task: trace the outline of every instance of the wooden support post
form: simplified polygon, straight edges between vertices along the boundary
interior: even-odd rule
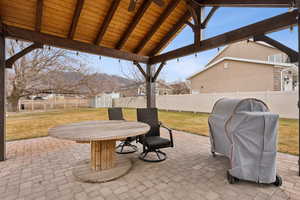
[[[189,2],[187,5],[193,19],[194,24],[193,25],[194,39],[194,44],[197,46],[199,46],[201,41],[201,23],[202,23],[201,16],[201,10],[202,10],[200,6],[193,3],[194,2]]]
[[[153,82],[153,65],[147,65],[146,80],[146,87],[147,103],[147,108],[154,108],[156,107],[156,103],[155,88],[155,82]]]
[[[6,158],[6,148],[5,139],[6,133],[5,135],[6,130],[5,125],[6,117],[5,100],[6,102],[5,89],[5,73],[6,69],[5,60],[5,38],[3,34],[0,34],[0,161],[4,161]]]
[[[298,109],[299,115],[298,122],[299,124],[298,129],[299,149],[298,154],[299,152],[298,168],[299,166],[299,177],[300,175],[300,109],[299,111],[300,107],[299,108],[300,104],[299,100],[300,94],[300,80],[299,82],[300,76],[300,27],[299,29],[300,25],[300,11],[298,10],[299,11],[298,14]]]

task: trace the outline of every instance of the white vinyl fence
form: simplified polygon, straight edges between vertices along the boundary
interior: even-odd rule
[[[59,99],[39,100],[21,100],[19,103],[19,110],[22,111],[28,111],[45,110],[43,111],[54,109],[59,109],[78,108],[85,108],[89,107],[89,104],[88,99],[72,98],[67,98],[63,99]]]
[[[90,99],[90,107],[95,108],[103,108],[112,107],[113,102],[113,98],[109,95],[102,95],[100,96],[96,96]]]
[[[219,99],[224,97],[231,98],[256,98],[264,101],[269,107],[273,113],[277,113],[283,118],[287,118],[298,119],[298,107],[297,109],[298,96],[297,92],[266,92],[248,92],[226,93],[204,94],[177,95],[157,96],[156,100],[157,108],[167,110],[182,111],[201,112],[210,113],[215,102]],[[137,108],[146,106],[146,97],[125,97],[127,98],[114,99],[114,107],[122,107]]]

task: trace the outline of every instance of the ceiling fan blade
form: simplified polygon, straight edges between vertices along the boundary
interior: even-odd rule
[[[164,7],[165,3],[165,1],[163,0],[151,0],[159,6],[162,7]]]
[[[136,1],[138,0],[130,0],[130,3],[128,9],[129,12],[133,12],[134,11],[136,6]]]

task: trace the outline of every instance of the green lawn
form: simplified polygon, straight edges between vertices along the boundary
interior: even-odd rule
[[[31,113],[22,113],[9,115],[7,121],[7,140],[12,140],[37,137],[46,136],[49,128],[57,125],[88,120],[103,120],[107,119],[107,113],[106,109],[81,109],[79,110],[66,110]],[[208,127],[207,122],[208,114],[184,112],[173,112],[159,111],[159,118],[163,123],[172,128],[202,135],[208,135]],[[281,152],[285,152],[293,154],[298,154],[298,120],[286,119],[280,119],[279,142],[279,149]],[[126,120],[136,120],[136,114],[134,109],[125,109],[124,113]]]

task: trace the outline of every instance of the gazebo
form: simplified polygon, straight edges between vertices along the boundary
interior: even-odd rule
[[[5,133],[5,68],[11,68],[13,63],[21,57],[35,49],[40,48],[46,45],[103,56],[132,61],[138,68],[145,78],[147,94],[147,107],[155,107],[155,82],[160,72],[168,60],[174,59],[239,41],[251,38],[257,41],[263,41],[281,50],[287,54],[292,62],[300,62],[299,53],[265,35],[266,34],[287,28],[296,24],[300,25],[300,15],[299,10],[300,0],[137,0],[133,1],[127,0],[113,0],[109,1],[97,0],[14,0],[1,0],[0,5],[0,126],[0,160],[4,161],[6,156]],[[211,38],[205,39],[201,38],[203,30],[207,27],[210,20],[219,7],[271,7],[293,8],[288,12]],[[186,25],[194,31],[194,43],[165,53],[160,53],[167,46]],[[5,53],[5,38],[13,38],[31,42],[33,44],[7,59]],[[212,7],[206,16],[204,14],[204,7]],[[158,70],[154,71],[154,64],[159,64]],[[146,64],[146,71],[141,67],[141,63]]]

